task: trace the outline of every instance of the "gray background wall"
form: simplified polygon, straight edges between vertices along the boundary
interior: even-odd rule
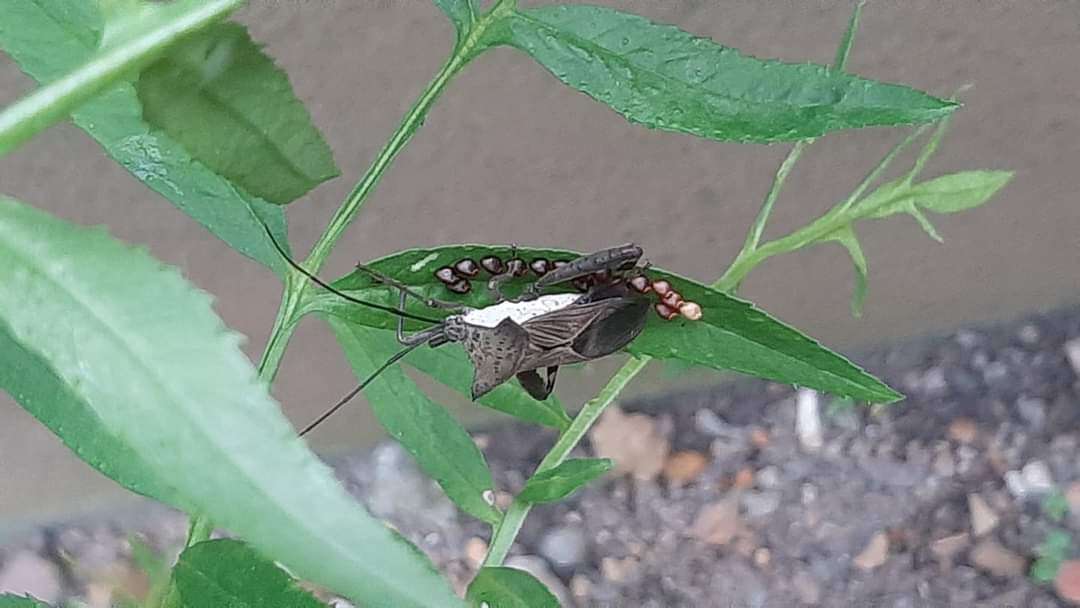
[[[871,268],[870,293],[862,319],[849,317],[850,263],[839,247],[822,247],[772,260],[754,272],[741,292],[775,314],[841,350],[1080,301],[1080,206],[1076,196],[1080,163],[1080,12],[1075,2],[933,1],[891,2],[870,1],[848,69],[863,76],[905,83],[946,97],[963,84],[974,83],[930,174],[977,167],[1013,169],[1017,178],[992,204],[973,212],[936,219],[945,244],[931,242],[908,217],[859,227]],[[642,129],[561,84],[526,57],[508,48],[485,54],[457,78],[375,193],[331,260],[326,276],[341,275],[353,262],[407,247],[468,241],[540,244],[587,250],[631,239],[643,245],[655,263],[701,279],[713,279],[736,252],[786,146],[728,145]],[[254,0],[241,16],[289,75],[334,150],[344,175],[289,208],[294,248],[305,251],[451,47],[452,28],[428,0]],[[81,224],[106,224],[121,240],[148,245],[155,256],[183,268],[191,281],[217,296],[217,310],[231,326],[250,337],[248,350],[256,358],[274,317],[280,288],[267,272],[237,255],[113,164],[93,142],[72,126],[61,124],[0,162],[0,190]],[[848,2],[668,1],[607,2],[764,57],[828,63],[851,11]],[[4,396],[0,400],[0,526],[113,503],[125,494],[68,454],[59,442]],[[799,226],[845,194],[902,133],[883,129],[828,136],[804,155],[779,203],[769,234],[778,235]],[[311,320],[299,329],[274,390],[292,419],[302,423],[354,382],[328,331]],[[359,406],[314,439],[322,447],[367,441],[377,432]],[[0,103],[9,103],[31,88],[31,82],[3,57],[0,61]],[[602,372],[587,370],[563,388],[570,402],[604,380]],[[636,387],[647,391],[661,386],[655,375]]]

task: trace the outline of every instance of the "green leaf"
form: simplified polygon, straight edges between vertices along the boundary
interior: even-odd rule
[[[471,29],[475,14],[475,10],[471,0],[433,0],[434,4],[448,16],[455,26],[459,40]]]
[[[558,501],[570,495],[589,482],[610,470],[614,464],[609,458],[601,459],[568,459],[555,467],[537,473],[531,477],[518,497],[520,500],[533,503],[544,503]]]
[[[72,114],[73,121],[99,142],[108,154],[137,178],[239,252],[282,274],[287,267],[271,243],[259,219],[268,224],[279,242],[286,243],[284,213],[279,207],[246,194],[189,155],[180,144],[165,134],[151,129],[142,119],[142,110],[133,86],[122,82],[86,103]],[[69,3],[31,2],[24,0],[0,0],[0,45],[19,65],[21,69],[40,83],[54,80],[80,65],[96,52],[95,28],[100,28],[100,21],[88,20],[86,4],[81,11],[60,10]]]
[[[6,594],[0,596],[0,608],[50,608],[47,604],[40,602],[29,596],[24,597]]]
[[[286,204],[298,198],[320,183],[340,174],[331,152],[302,103],[296,98],[287,77],[251,38],[244,26],[230,22],[219,24],[182,43],[141,73],[136,85],[145,120],[181,144],[194,158],[255,196],[276,204]]]
[[[855,283],[851,301],[851,309],[852,315],[857,317],[861,315],[867,291],[868,277],[868,267],[866,259],[854,230],[850,226],[842,229],[830,237],[842,245],[848,252],[852,260],[855,271]]]
[[[175,566],[173,575],[185,608],[325,608],[325,604],[303,589],[286,573],[243,542],[227,539],[221,539],[198,543],[184,550]]]
[[[633,354],[644,354],[660,359],[679,359],[715,369],[730,370],[874,403],[896,401],[900,395],[844,358],[744,301],[690,280],[652,267],[648,276],[668,279],[684,297],[701,305],[705,316],[695,323],[683,319],[667,322],[650,313],[644,332],[627,349]],[[407,250],[372,262],[367,266],[398,279],[426,296],[455,301],[479,308],[493,302],[481,287],[486,278],[476,279],[473,292],[462,296],[451,294],[434,276],[434,270],[466,257],[478,260],[487,255],[497,255],[507,260],[511,251],[506,246],[458,245],[431,249]],[[312,290],[303,312],[321,311],[360,325],[389,329],[397,322],[391,314],[357,305],[322,290]],[[365,300],[392,306],[397,306],[397,295],[384,286],[376,286],[365,273],[355,272],[335,282],[334,286]],[[563,250],[518,248],[519,255],[526,259],[571,260],[579,254]],[[411,299],[407,309],[418,314],[437,314]],[[511,297],[519,294],[525,283],[523,279],[503,289]],[[406,327],[421,327],[411,321]]]
[[[657,24],[639,16],[604,7],[583,5],[554,5],[515,12],[491,43],[507,43],[529,54],[563,82],[614,109],[629,120],[653,128],[686,133],[721,141],[774,142],[814,137],[840,129],[930,122],[952,112],[958,105],[904,86],[864,79],[819,65],[759,60],[704,38],[696,37],[673,26]]]
[[[465,597],[474,608],[559,608],[558,600],[543,584],[526,571],[514,568],[512,567],[483,567],[470,584]]]
[[[859,24],[862,9],[866,0],[860,0],[855,6],[840,44],[838,48],[832,65],[838,70],[844,70],[846,66]]]
[[[446,410],[426,397],[399,367],[394,366],[385,370],[363,391],[381,425],[416,459],[422,469],[439,484],[450,499],[466,512],[483,521],[496,524],[502,515],[494,507],[494,483],[483,456],[469,435]],[[379,342],[386,344],[386,336],[378,337],[381,332],[332,318],[328,320],[356,375],[361,381],[369,377],[398,347],[388,352],[378,347]]]
[[[913,185],[910,189],[908,195],[917,205],[939,214],[955,213],[982,205],[987,201],[1011,180],[1013,173],[1008,171],[996,171],[976,170],[949,174]]]
[[[44,388],[36,400],[13,394],[34,416],[46,422],[62,411],[55,408],[82,406],[83,416],[53,424],[54,431],[81,456],[89,446],[111,466],[141,473],[167,489],[170,503],[188,512],[200,512],[304,577],[366,605],[423,606],[459,606],[447,583],[386,528],[355,503],[329,470],[298,438],[239,347],[240,337],[227,330],[211,308],[209,296],[194,289],[174,271],[140,251],[119,244],[101,231],[80,229],[7,198],[0,200],[0,284],[0,323],[13,341],[35,358],[30,367],[47,364],[56,393],[71,396],[70,404],[50,401]],[[116,455],[93,447],[122,445],[133,455],[133,463],[115,462]]]

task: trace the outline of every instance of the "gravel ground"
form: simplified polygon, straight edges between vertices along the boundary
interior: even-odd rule
[[[905,402],[884,408],[868,408],[757,380],[623,404],[604,416],[579,454],[615,457],[621,469],[565,502],[534,508],[521,533],[509,564],[532,570],[561,596],[564,606],[721,607],[857,606],[861,608],[1042,607],[1080,605],[1080,543],[1080,374],[1080,307],[894,346],[856,359],[909,396]],[[428,552],[459,588],[467,582],[487,545],[484,527],[461,516],[395,444],[383,444],[371,452],[336,462],[341,480],[378,515],[390,521]],[[76,596],[92,606],[107,606],[111,595],[144,593],[146,578],[131,562],[127,531],[118,521],[44,529],[20,545],[0,550],[0,590],[29,591],[53,602]],[[508,424],[476,434],[503,490],[516,492],[555,437],[530,426]],[[164,512],[141,532],[148,545],[172,557],[184,534],[184,519]],[[1048,538],[1060,540],[1065,565],[1039,582],[1030,574]]]

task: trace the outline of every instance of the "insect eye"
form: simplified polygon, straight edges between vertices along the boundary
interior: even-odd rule
[[[502,273],[504,270],[504,265],[502,260],[495,256],[486,256],[480,260],[480,265],[488,272],[493,275]]]
[[[454,271],[460,276],[468,278],[472,278],[478,275],[480,271],[480,269],[475,261],[470,258],[466,258],[457,262],[454,266]]]
[[[450,285],[454,283],[458,280],[453,269],[449,267],[443,267],[438,269],[434,272],[434,276],[440,281],[446,285]]]

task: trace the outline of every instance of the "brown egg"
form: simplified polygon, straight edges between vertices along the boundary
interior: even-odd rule
[[[679,315],[678,311],[662,303],[657,303],[655,306],[655,310],[660,317],[670,321]]]
[[[502,273],[505,267],[503,261],[496,256],[486,256],[480,260],[480,264],[483,268],[485,270],[491,274],[498,274]]]
[[[657,280],[652,283],[652,288],[657,294],[662,297],[666,295],[671,289],[670,283],[665,280]]]
[[[513,258],[507,262],[507,271],[512,273],[516,277],[520,277],[525,275],[528,269],[528,267],[524,260],[520,258]]]
[[[648,278],[643,275],[640,275],[630,278],[628,282],[631,288],[640,293],[644,294],[649,293],[652,289]]]
[[[699,304],[689,301],[685,301],[678,308],[680,314],[681,314],[688,319],[694,321],[701,319],[703,313]]]
[[[434,272],[434,276],[440,281],[447,285],[455,283],[458,279],[453,269],[449,267],[441,267]]]
[[[539,258],[532,261],[529,266],[532,271],[538,276],[543,276],[550,270],[551,266],[547,259]]]
[[[664,294],[663,294],[661,299],[664,304],[673,309],[678,309],[683,302],[681,295],[677,291],[671,290]]]
[[[460,279],[446,286],[452,292],[460,294],[464,294],[468,293],[471,289],[471,283],[466,279]]]
[[[480,269],[476,262],[468,257],[457,262],[454,266],[455,273],[464,278],[471,278],[475,277],[479,274]]]

